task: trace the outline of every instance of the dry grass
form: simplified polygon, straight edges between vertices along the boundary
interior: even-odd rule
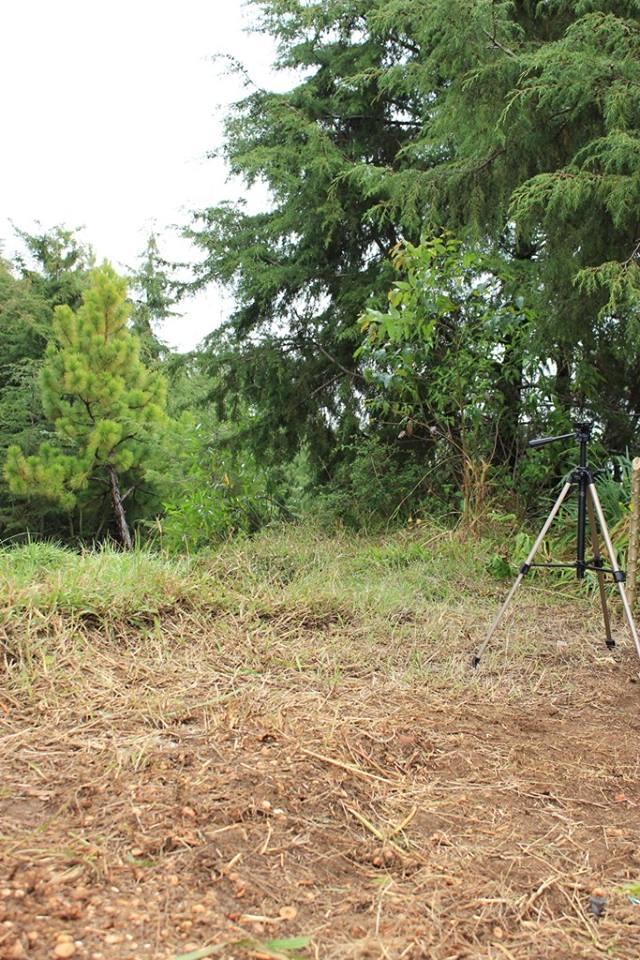
[[[567,589],[554,596],[537,581],[523,588],[518,609],[478,673],[469,672],[469,657],[505,589],[482,572],[491,545],[471,547],[442,532],[378,543],[324,539],[302,531],[267,537],[187,566],[144,557],[24,558],[0,558],[9,601],[0,606],[0,633],[7,661],[0,691],[2,782],[0,786],[0,957],[173,958],[185,952],[232,957],[406,958],[519,960],[640,956],[640,912],[624,888],[640,874],[637,665],[628,642],[606,657],[596,608]],[[597,920],[589,903],[592,895],[607,897],[605,915]]]

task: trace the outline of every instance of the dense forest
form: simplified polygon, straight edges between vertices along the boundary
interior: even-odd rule
[[[63,227],[18,235],[22,252],[0,265],[0,540],[46,537],[71,542],[151,540],[170,550],[194,549],[276,520],[313,516],[324,524],[370,529],[434,516],[477,524],[493,510],[526,517],[563,475],[574,451],[553,447],[525,456],[526,440],[541,432],[563,433],[577,417],[590,417],[617,481],[640,436],[640,4],[637,0],[419,0],[408,5],[392,0],[254,0],[255,27],[277,40],[277,69],[293,71],[298,80],[281,93],[251,86],[226,117],[223,155],[243,197],[255,183],[268,188],[269,204],[255,213],[241,199],[196,210],[182,229],[199,253],[188,277],[162,256],[162,243],[153,235],[127,277],[96,261],[80,234]],[[235,310],[192,354],[173,354],[161,341],[162,320],[178,312],[188,321],[190,294],[215,281],[234,293]]]

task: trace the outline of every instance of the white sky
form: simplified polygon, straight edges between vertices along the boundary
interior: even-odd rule
[[[6,257],[15,249],[10,219],[20,228],[32,230],[37,220],[46,228],[59,224],[84,227],[83,238],[93,246],[99,259],[108,258],[117,266],[134,265],[152,227],[161,233],[161,253],[172,259],[192,259],[196,252],[170,231],[170,225],[186,223],[188,210],[236,197],[239,186],[228,183],[222,162],[204,159],[206,152],[220,145],[223,108],[246,93],[239,78],[222,75],[223,65],[211,61],[215,53],[231,54],[247,65],[254,82],[281,89],[288,79],[270,72],[274,51],[271,39],[243,32],[256,14],[240,0],[111,0],[107,5],[93,0],[12,0],[3,4],[0,43],[3,145],[0,151],[0,242]],[[160,335],[177,349],[190,349],[228,314],[231,303],[215,288],[182,305],[183,316],[167,322]]]

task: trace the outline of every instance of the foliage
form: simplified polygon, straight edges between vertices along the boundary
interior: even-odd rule
[[[41,377],[42,402],[45,415],[54,428],[52,439],[42,444],[38,453],[27,456],[15,445],[8,449],[5,474],[12,491],[22,496],[42,496],[70,510],[91,482],[109,487],[119,538],[127,545],[128,531],[121,502],[118,474],[138,475],[130,489],[143,477],[147,451],[154,441],[154,430],[162,419],[165,400],[165,383],[160,374],[146,369],[139,358],[139,342],[127,328],[129,310],[126,301],[126,284],[107,263],[92,272],[91,282],[76,313],[67,305],[56,307],[53,325],[53,338],[48,347]]]
[[[416,461],[409,451],[393,447],[374,436],[368,436],[345,446],[341,451],[341,459],[331,483],[312,486],[306,497],[306,512],[329,531],[341,525],[351,529],[373,532],[401,523],[423,509],[431,516],[438,508],[432,499],[425,504],[428,474],[421,463]]]
[[[536,419],[545,422],[548,401],[557,409],[550,418],[569,420],[578,410],[589,409],[602,425],[606,444],[620,454],[636,436],[640,410],[640,356],[636,350],[638,274],[637,222],[638,156],[638,11],[635,2],[496,3],[443,0],[406,6],[391,0],[335,0],[325,4],[298,0],[255,0],[258,26],[278,43],[277,69],[297,71],[298,80],[283,94],[252,88],[228,116],[224,152],[232,173],[248,186],[260,182],[268,187],[272,201],[267,209],[251,214],[242,202],[199,210],[188,233],[204,251],[195,285],[214,280],[231,285],[239,303],[224,338],[212,338],[209,349],[219,397],[241,396],[258,409],[262,428],[248,439],[261,458],[277,458],[305,445],[320,478],[331,479],[351,441],[365,428],[391,440],[382,423],[368,424],[362,407],[372,392],[352,354],[357,345],[357,318],[368,305],[380,310],[391,279],[387,257],[399,240],[415,243],[446,228],[508,264],[511,281],[537,315],[535,339],[521,356],[519,342],[505,344],[502,328],[489,325],[484,336],[494,354],[505,348],[513,377],[492,395],[500,404],[489,416],[498,426],[496,455],[515,474],[528,413],[521,404],[532,364],[537,363],[547,382],[537,397]],[[535,399],[538,379],[526,399]],[[484,446],[496,438],[492,427]]]
[[[366,37],[354,44],[351,35],[360,31],[365,4],[348,2],[321,9],[320,5],[267,3],[260,6],[264,17],[261,29],[274,35],[280,44],[279,67],[304,69],[306,78],[289,93],[277,94],[255,89],[228,117],[225,154],[232,173],[250,185],[259,181],[268,185],[272,199],[270,210],[250,215],[242,204],[213,207],[198,213],[188,234],[205,254],[197,279],[199,285],[214,280],[232,285],[239,304],[225,331],[210,340],[211,363],[220,398],[239,396],[257,409],[261,426],[247,440],[265,462],[290,456],[304,446],[319,477],[329,480],[343,448],[358,431],[361,403],[357,392],[365,386],[352,360],[358,337],[357,318],[373,289],[382,290],[380,275],[389,276],[384,255],[397,239],[396,227],[379,228],[367,218],[367,191],[349,178],[354,163],[372,157],[390,165],[409,136],[402,124],[388,118],[390,103],[381,93],[376,74],[386,59],[385,43]]]
[[[463,517],[477,520],[485,508],[491,465],[505,461],[497,449],[506,436],[500,421],[509,415],[510,385],[515,382],[519,390],[525,372],[530,380],[537,376],[531,346],[533,313],[525,308],[521,297],[515,302],[509,296],[506,263],[467,249],[451,237],[443,236],[415,246],[409,243],[398,245],[393,254],[394,267],[400,275],[388,295],[387,310],[369,309],[363,314],[362,327],[367,336],[357,353],[364,363],[364,374],[377,389],[369,404],[374,416],[392,422],[401,432],[399,437],[412,447],[422,446],[424,459],[432,462],[441,488],[448,476],[461,493]],[[523,357],[527,357],[530,370],[523,370]],[[542,378],[538,376],[537,391],[544,389]],[[525,410],[525,401],[519,400],[519,410]],[[507,452],[515,460],[515,449]]]
[[[79,239],[77,230],[71,230],[63,226],[57,226],[47,231],[33,234],[19,229],[15,231],[23,243],[24,251],[17,254],[14,263],[20,277],[28,283],[30,289],[53,309],[57,306],[66,305],[75,310],[80,306],[88,275],[94,264],[93,250]]]
[[[186,232],[203,254],[189,289],[214,281],[229,286],[238,305],[226,324],[209,336],[204,354],[176,357],[159,341],[159,324],[175,311],[180,286],[153,233],[131,278],[130,312],[108,358],[99,353],[96,337],[60,340],[78,321],[94,254],[67,227],[19,233],[23,249],[12,264],[0,264],[0,471],[14,486],[0,485],[0,532],[3,537],[31,532],[63,538],[103,533],[109,494],[126,543],[125,512],[153,527],[165,503],[164,537],[174,550],[249,532],[302,504],[325,523],[370,529],[398,521],[461,512],[474,523],[495,497],[506,512],[533,512],[539,493],[551,492],[572,461],[571,450],[552,447],[524,456],[531,434],[566,431],[577,413],[593,416],[604,448],[620,456],[640,440],[640,260],[637,211],[640,198],[640,29],[638,0],[517,0],[437,0],[409,5],[390,0],[251,0],[256,29],[275,39],[276,67],[294,78],[282,93],[256,88],[236,63],[247,93],[228,113],[222,152],[243,199],[196,211]],[[175,419],[159,441],[162,371],[171,384],[170,413]],[[90,385],[103,409],[94,424],[85,403]],[[258,210],[250,193],[254,184],[267,188],[269,200]]]
[[[158,336],[158,330],[164,321],[176,314],[173,308],[176,303],[173,281],[168,271],[168,264],[161,256],[156,233],[151,233],[148,238],[137,269],[133,270],[128,278],[132,304],[130,324],[133,332],[139,337],[144,360],[157,359],[166,354],[166,350]]]
[[[33,453],[46,435],[47,428],[41,402],[38,381],[47,344],[51,335],[54,306],[66,303],[75,308],[80,302],[92,256],[91,250],[82,244],[72,232],[59,227],[41,235],[17,231],[25,250],[16,257],[14,264],[0,263],[0,536],[23,534],[26,529],[52,536],[68,535],[70,521],[58,507],[50,502],[18,499],[9,491],[2,478],[7,447],[16,443],[29,453]]]
[[[210,547],[234,536],[253,533],[270,521],[288,515],[285,506],[278,498],[276,486],[263,471],[259,470],[248,455],[233,458],[216,437],[211,438],[188,413],[179,422],[182,438],[180,453],[181,461],[176,472],[175,483],[164,504],[164,515],[157,525],[162,546],[172,552],[191,552]]]

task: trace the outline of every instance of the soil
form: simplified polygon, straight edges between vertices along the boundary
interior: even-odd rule
[[[56,624],[57,652],[30,665],[9,664],[0,703],[2,782],[0,786],[0,958],[173,958],[191,951],[237,959],[270,957],[519,960],[640,957],[640,909],[627,885],[640,879],[639,700],[636,663],[628,647],[611,657],[561,651],[548,643],[524,684],[503,671],[453,681],[375,671],[360,656],[334,680],[271,659],[266,670],[243,666],[257,635],[237,625],[236,650],[228,653],[229,634],[210,621],[190,637],[188,623],[173,624],[171,639],[103,637],[97,629]],[[290,643],[291,619],[282,628],[280,652]]]

